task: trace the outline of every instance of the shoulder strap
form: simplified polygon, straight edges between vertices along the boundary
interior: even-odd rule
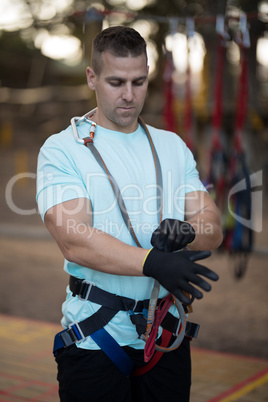
[[[162,220],[163,204],[163,186],[162,171],[158,155],[152,140],[151,136],[147,127],[145,123],[141,117],[139,117],[139,122],[143,128],[146,134],[149,141],[154,160],[156,177],[157,191],[157,209],[159,224]]]
[[[84,138],[84,143],[92,153],[97,162],[103,170],[107,175],[116,198],[123,219],[133,239],[139,248],[141,246],[134,231],[134,230],[127,211],[126,206],[121,193],[119,187],[100,154],[93,142],[95,127],[93,124],[89,137]],[[143,120],[139,116],[139,121],[145,132],[149,141],[153,156],[154,160],[156,177],[157,189],[157,210],[159,222],[161,222],[162,218],[162,210],[163,206],[162,197],[162,172],[160,163],[158,155],[156,151],[152,140],[149,132]]]

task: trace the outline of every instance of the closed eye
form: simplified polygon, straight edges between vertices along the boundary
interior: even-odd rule
[[[120,80],[115,80],[111,81],[108,81],[109,84],[114,87],[118,87],[122,85],[124,82]]]
[[[122,79],[116,77],[110,77],[106,79],[106,82],[113,87],[120,87],[120,86],[125,84],[127,82],[123,79]],[[132,83],[133,86],[142,86],[145,82],[147,78],[147,76],[141,76],[143,77],[138,77],[138,78],[133,80]]]
[[[144,84],[145,80],[144,79],[142,80],[134,81],[133,84],[135,86],[142,86]]]

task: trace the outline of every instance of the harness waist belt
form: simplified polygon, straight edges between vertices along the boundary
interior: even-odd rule
[[[96,332],[103,328],[116,313],[116,311],[109,310],[105,308],[101,308],[92,316],[80,322],[75,322],[66,329],[58,333],[55,337],[53,352],[55,356],[57,351],[57,350],[63,348],[67,347],[77,342],[79,343]],[[175,336],[177,331],[180,320],[168,312],[161,325],[164,329],[169,331]],[[191,338],[195,338],[197,337],[200,325],[192,322],[187,322],[186,327],[185,336]]]
[[[133,313],[142,313],[148,309],[149,299],[139,301],[110,293],[97,287],[91,282],[70,276],[69,286],[74,296],[78,296],[82,300],[94,302],[102,306],[96,313],[85,321],[88,323],[85,336],[87,336],[93,332],[107,324],[114,315],[120,310],[127,311],[132,313],[131,317],[134,322],[136,318],[140,317],[140,324],[146,326],[146,321],[144,316],[142,321],[142,316],[137,314],[133,315]],[[177,333],[180,324],[180,320],[168,312],[162,322],[161,326],[173,334]],[[192,338],[196,338],[201,325],[187,321],[185,335]],[[95,320],[101,316],[103,320]],[[158,305],[162,299],[158,299]],[[79,324],[84,327],[83,322]]]
[[[94,283],[89,281],[76,278],[77,277],[70,276],[69,287],[74,296],[78,296],[80,300],[89,301],[93,302],[112,309],[119,311],[131,311],[137,313],[142,313],[144,309],[148,309],[149,303],[149,299],[141,300],[138,301],[133,299],[113,294],[97,287]],[[158,299],[158,304],[160,303],[162,299]]]

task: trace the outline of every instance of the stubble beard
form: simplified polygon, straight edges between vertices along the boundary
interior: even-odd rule
[[[126,127],[130,126],[135,122],[138,120],[139,115],[142,108],[137,109],[128,111],[119,110],[117,110],[121,108],[117,108],[112,114],[111,112],[110,120],[117,125],[122,127]]]

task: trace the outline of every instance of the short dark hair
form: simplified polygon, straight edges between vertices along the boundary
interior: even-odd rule
[[[120,57],[126,57],[131,56],[135,57],[139,56],[144,53],[147,61],[146,43],[144,39],[135,29],[129,27],[119,26],[112,26],[102,31],[97,35],[93,41],[91,61],[91,64],[95,74],[99,75],[101,71],[101,67],[100,56],[103,52],[107,51],[115,56]]]

